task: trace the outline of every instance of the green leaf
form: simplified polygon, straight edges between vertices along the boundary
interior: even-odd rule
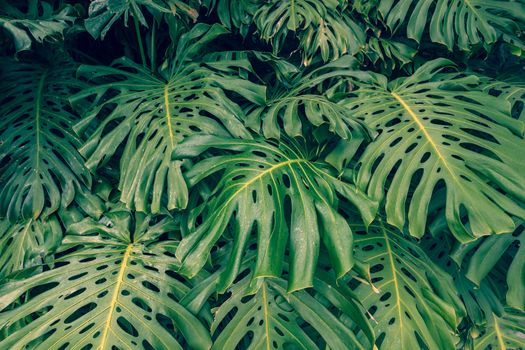
[[[190,289],[190,284],[176,273],[180,265],[169,252],[176,247],[176,242],[171,239],[155,242],[159,235],[174,230],[173,221],[148,217],[139,214],[134,217],[135,229],[131,227],[132,216],[127,211],[117,210],[111,212],[100,223],[88,218],[70,226],[62,248],[62,253],[57,256],[51,269],[24,279],[9,281],[0,287],[1,301],[0,328],[8,334],[0,343],[0,347],[8,349],[31,347],[35,349],[57,349],[72,345],[79,348],[118,349],[141,347],[160,349],[209,349],[211,341],[208,331],[196,317],[178,302]],[[18,322],[18,328],[11,329]],[[27,297],[19,299],[23,294]]]
[[[71,109],[68,99],[72,94],[86,85],[74,78],[76,65],[58,58],[53,65],[40,65],[36,63],[18,63],[13,60],[3,60],[0,66],[2,84],[0,88],[1,101],[0,106],[0,189],[0,217],[6,217],[13,222],[23,219],[45,217],[56,211],[60,206],[67,207],[72,201],[82,186],[90,187],[92,179],[90,174],[77,150],[80,145],[80,140],[72,130],[72,126],[80,119]]]
[[[505,314],[500,317],[493,314],[487,323],[486,329],[484,329],[479,338],[474,339],[474,350],[484,350],[493,349],[503,350],[518,349],[523,346],[525,337],[525,315],[521,312],[510,309],[506,309]]]
[[[403,230],[408,220],[409,233],[420,238],[425,231],[429,204],[439,188],[445,189],[446,217],[449,228],[459,241],[466,242],[481,236],[495,233],[512,232],[516,227],[512,216],[525,218],[525,174],[522,170],[521,151],[525,146],[523,135],[523,123],[510,118],[510,106],[506,101],[492,96],[478,86],[480,80],[474,76],[466,76],[460,73],[439,73],[449,65],[450,61],[438,59],[425,64],[411,76],[397,79],[387,84],[386,77],[370,73],[368,80],[355,81],[358,87],[344,103],[355,116],[364,120],[369,127],[376,130],[380,134],[365,150],[358,164],[357,185],[377,202],[386,199],[385,206],[388,222]]]
[[[377,6],[388,27],[394,31],[400,30],[406,26],[406,35],[411,38],[421,43],[424,31],[428,29],[431,41],[446,45],[449,51],[456,47],[464,51],[470,50],[472,46],[493,44],[502,36],[505,41],[514,43],[522,48],[523,44],[519,36],[525,25],[525,5],[519,1],[493,0],[431,0],[417,1],[411,0],[403,1],[379,0]]]
[[[26,13],[24,12],[16,5],[14,1],[0,0],[0,28],[2,27],[12,36],[16,52],[30,50],[33,40],[41,44],[45,40],[53,40],[61,37],[64,31],[72,25],[76,18],[73,14],[73,8],[69,5],[61,7],[61,10],[54,10],[52,4],[44,1],[30,0],[27,3]]]
[[[211,330],[216,337],[212,349],[255,348],[287,349],[291,347],[301,349],[318,349],[327,346],[333,349],[364,349],[374,341],[374,334],[359,302],[347,287],[337,285],[332,271],[328,266],[324,266],[317,271],[312,289],[286,293],[286,280],[279,278],[252,278],[254,260],[256,259],[256,250],[249,250],[243,259],[240,276],[227,292],[228,297],[221,302],[219,307],[214,311],[215,315]],[[217,283],[221,278],[223,267],[198,284],[186,297],[199,300],[208,297],[217,290]],[[215,252],[213,261],[223,261],[234,244],[229,244]],[[257,243],[251,239],[250,245]],[[285,271],[289,265],[284,264]]]
[[[357,120],[350,111],[343,106],[331,100],[325,95],[314,90],[324,83],[330,87],[330,80],[338,76],[344,76],[355,71],[350,69],[357,64],[356,60],[347,55],[332,63],[323,65],[307,73],[295,75],[289,82],[278,84],[271,90],[271,94],[264,103],[255,104],[245,108],[247,115],[245,124],[253,130],[267,138],[274,138],[278,139],[281,135],[281,128],[289,137],[305,136],[311,133],[310,128],[320,128],[326,125],[330,132],[346,140],[356,136],[368,136],[368,131],[361,122]]]
[[[54,215],[46,219],[40,220],[30,219],[24,222],[14,224],[5,219],[0,221],[0,280],[14,272],[41,264],[43,259],[54,252],[62,240],[62,229],[58,220]]]
[[[481,238],[474,242],[461,246],[451,255],[459,266],[465,260],[467,260],[466,268],[467,266],[466,277],[479,286],[480,283],[496,265],[502,264],[509,267],[497,273],[506,272],[507,284],[508,288],[506,300],[508,305],[517,309],[525,311],[525,231],[522,224],[514,233],[509,233]],[[465,258],[468,253],[470,256]]]
[[[254,21],[261,38],[272,43],[274,53],[281,51],[293,35],[298,37],[300,46],[303,51],[303,64],[308,66],[314,57],[320,56],[324,62],[336,59],[346,54],[355,54],[364,46],[365,36],[363,29],[347,14],[342,13],[343,9],[338,9],[339,0],[297,0],[285,1],[273,0],[261,6],[254,15]]]
[[[203,3],[207,8],[216,12],[221,23],[227,28],[231,30],[238,28],[242,36],[246,36],[253,21],[253,16],[261,4],[261,0],[204,0]]]
[[[190,233],[182,241],[176,254],[183,262],[181,272],[189,276],[196,274],[204,265],[213,246],[224,233],[231,220],[234,229],[235,247],[228,262],[228,268],[219,285],[221,291],[228,287],[239,272],[240,260],[252,231],[258,232],[258,254],[254,277],[270,276],[281,277],[282,263],[288,240],[290,262],[288,291],[294,291],[312,286],[321,242],[328,251],[332,265],[338,278],[343,277],[352,267],[354,263],[351,250],[352,232],[343,217],[337,212],[339,197],[356,205],[367,223],[372,222],[377,206],[352,185],[339,180],[331,174],[329,166],[308,156],[304,149],[292,141],[286,143],[282,141],[276,145],[266,141],[225,139],[211,136],[195,136],[184,141],[175,151],[174,155],[179,158],[194,157],[212,148],[234,153],[212,155],[194,165],[185,175],[191,187],[207,179],[215,188],[213,194],[191,212],[188,218],[188,229]],[[223,174],[217,183],[212,176],[219,172]],[[197,226],[199,216],[203,222]]]
[[[435,265],[416,244],[393,228],[379,220],[368,228],[368,233],[362,228],[352,226],[355,234],[355,256],[370,266],[372,286],[367,284],[359,284],[354,291],[358,300],[360,300],[371,315],[377,338],[382,340],[376,346],[386,349],[421,349],[420,342],[430,349],[453,349],[458,340],[454,333],[464,311],[455,289],[452,278]]]
[[[179,43],[179,49],[174,60],[175,66],[170,68],[172,75],[165,71],[166,80],[159,78],[141,66],[125,58],[116,61],[114,67],[98,66],[80,66],[79,75],[96,82],[94,86],[83,90],[72,99],[77,102],[94,97],[97,102],[75,129],[80,132],[87,131],[87,141],[79,151],[87,158],[86,165],[91,170],[97,170],[112,157],[120,146],[125,146],[120,161],[120,179],[118,188],[121,192],[121,200],[130,208],[140,211],[158,213],[163,209],[181,209],[187,206],[187,188],[181,172],[181,161],[171,160],[171,154],[185,136],[202,133],[224,136],[252,137],[238,118],[243,114],[239,106],[227,97],[221,86],[229,84],[234,85],[243,83],[243,79],[227,76],[191,60],[207,42],[224,32],[221,26],[197,25],[193,30],[182,37]],[[95,131],[89,132],[90,126],[100,120]],[[263,93],[263,91],[245,92],[256,94]]]
[[[92,0],[89,6],[88,13],[89,17],[85,21],[86,30],[96,39],[100,38],[103,39],[109,30],[118,19],[123,18],[126,26],[130,15],[136,17],[137,21],[147,27],[148,25],[141,7],[145,7],[150,12],[154,12],[163,13],[171,15],[177,15],[181,13],[195,21],[198,16],[198,5],[192,1],[166,0]]]
[[[484,82],[483,86],[484,90],[499,98],[510,102],[512,117],[520,120],[525,123],[525,108],[523,108],[523,102],[525,99],[525,73],[522,67],[518,66],[512,66],[508,69],[492,78],[481,76],[480,77]]]

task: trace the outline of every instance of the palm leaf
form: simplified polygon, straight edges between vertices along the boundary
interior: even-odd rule
[[[191,188],[219,171],[223,173],[217,185],[211,177],[215,192],[190,214],[188,220],[188,229],[191,233],[183,238],[176,255],[183,261],[182,272],[191,277],[203,267],[213,246],[224,233],[230,220],[234,226],[235,246],[219,289],[224,291],[238,274],[241,258],[252,231],[256,231],[258,236],[258,256],[254,276],[281,276],[283,258],[289,238],[290,265],[288,290],[293,291],[312,286],[321,240],[327,249],[338,278],[344,276],[353,266],[352,252],[347,248],[352,246],[352,232],[344,219],[337,211],[338,196],[355,204],[360,210],[366,222],[371,222],[375,213],[375,203],[370,201],[352,185],[341,181],[331,174],[328,165],[313,160],[299,147],[281,142],[277,145],[265,141],[225,139],[211,136],[195,136],[184,141],[175,151],[177,158],[194,157],[212,148],[235,152],[231,154],[218,154],[201,161],[192,167],[185,175]],[[204,222],[197,227],[199,216]],[[287,209],[287,200],[291,205]]]
[[[455,46],[462,50],[469,50],[476,45],[489,45],[494,43],[502,36],[505,41],[524,47],[519,35],[525,26],[525,5],[520,1],[490,0],[428,0],[420,1],[408,0],[404,1],[380,0],[376,1],[378,10],[388,27],[395,31],[406,27],[406,33],[409,38],[421,42],[424,32],[427,28],[432,41],[446,45],[451,51]]]
[[[153,218],[138,214],[134,217],[135,229],[131,226],[131,215],[126,211],[115,209],[98,222],[88,218],[70,226],[61,249],[62,253],[58,254],[51,269],[28,278],[7,282],[0,287],[1,302],[0,327],[7,336],[0,341],[0,348],[23,348],[29,346],[35,349],[81,348],[118,349],[141,347],[160,349],[181,349],[186,346],[196,349],[208,349],[211,344],[209,333],[195,316],[178,302],[190,289],[190,284],[175,273],[180,266],[169,252],[176,247],[175,241],[168,239],[161,242],[155,242],[161,234],[175,231],[174,220]]]
[[[386,349],[421,349],[420,343],[431,349],[453,349],[458,340],[454,333],[464,311],[453,284],[452,278],[435,265],[416,244],[393,228],[379,221],[368,228],[368,232],[358,226],[354,228],[356,234],[355,239],[356,257],[370,266],[372,286],[365,284],[359,284],[354,291],[357,297],[372,316],[377,339],[376,346]]]
[[[74,79],[75,64],[57,58],[55,65],[46,65],[19,63],[12,60],[5,60],[0,64],[1,84],[0,121],[0,217],[6,217],[13,222],[23,219],[36,219],[41,215],[45,217],[54,212],[61,206],[66,207],[71,203],[81,186],[91,187],[91,176],[77,150],[80,145],[80,140],[72,130],[72,126],[80,119],[71,109],[68,99],[72,94],[85,87],[84,83]]]
[[[481,82],[476,76],[466,76],[459,73],[438,73],[451,64],[445,60],[435,60],[425,64],[410,77],[397,79],[388,84],[385,76],[370,74],[367,79],[355,80],[358,87],[346,101],[346,105],[357,117],[362,119],[380,134],[366,149],[358,163],[357,185],[375,200],[380,201],[384,198],[388,222],[403,230],[407,219],[409,232],[416,237],[421,237],[425,230],[429,204],[436,189],[444,185],[446,206],[445,215],[451,231],[461,241],[468,241],[480,236],[494,233],[511,232],[516,228],[512,216],[525,217],[525,175],[522,170],[521,150],[525,145],[523,137],[523,123],[510,118],[510,106],[505,100],[496,98],[476,86]]]
[[[105,164],[122,144],[124,149],[120,161],[120,179],[121,201],[136,210],[157,213],[166,208],[170,210],[185,208],[187,203],[187,189],[181,173],[181,162],[171,160],[171,153],[185,136],[201,133],[224,136],[251,137],[238,117],[242,116],[242,110],[226,96],[221,86],[230,84],[236,86],[238,91],[246,86],[253,95],[264,94],[264,88],[240,79],[230,78],[196,62],[189,62],[208,41],[225,32],[222,27],[200,24],[181,38],[173,66],[163,72],[165,79],[156,76],[141,66],[126,59],[115,61],[115,67],[95,66],[81,66],[79,74],[94,81],[96,85],[86,89],[74,97],[73,101],[78,102],[94,98],[99,101],[77,127],[78,132],[86,131],[89,139],[79,151],[87,158],[86,165],[90,170],[95,170]],[[89,132],[92,124],[101,121],[94,132]]]

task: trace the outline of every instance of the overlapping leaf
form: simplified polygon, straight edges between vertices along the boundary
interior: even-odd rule
[[[428,208],[434,191],[444,185],[446,206],[445,213],[449,228],[460,241],[468,241],[480,236],[495,233],[512,232],[515,228],[513,217],[525,217],[525,174],[522,170],[523,165],[521,151],[525,146],[523,135],[523,123],[510,118],[510,106],[505,100],[496,98],[478,86],[480,82],[478,78],[457,73],[438,73],[451,63],[445,60],[436,60],[427,63],[409,77],[397,79],[388,84],[386,77],[372,74],[356,82],[358,87],[346,101],[346,105],[357,117],[361,118],[372,128],[378,131],[379,135],[366,149],[359,161],[358,186],[376,200],[386,199],[385,205],[388,221],[402,230],[408,220],[408,229],[412,235],[419,237],[423,235],[429,213]]]
[[[466,276],[477,285],[494,269],[497,264],[505,264],[507,270],[497,272],[506,272],[506,276],[508,289],[506,299],[507,305],[521,310],[525,310],[525,234],[524,227],[520,226],[515,232],[492,236],[483,238],[471,243],[459,246],[452,255],[454,259],[460,267],[464,260],[467,260],[467,267]]]
[[[522,47],[523,43],[520,36],[525,26],[525,4],[521,1],[491,0],[425,0],[419,1],[409,0],[405,1],[377,0],[375,3],[379,12],[387,25],[394,31],[406,28],[406,36],[421,42],[424,33],[427,29],[432,41],[445,45],[450,49],[457,47],[462,50],[470,50],[473,46],[489,45],[495,43],[501,36],[506,41]]]
[[[30,219],[24,222],[14,224],[5,219],[0,221],[0,279],[14,272],[36,265],[41,264],[44,257],[53,253],[60,243],[62,238],[62,229],[57,219],[54,215],[46,219],[40,220]]]
[[[213,8],[222,24],[227,28],[231,30],[237,27],[242,36],[246,36],[253,21],[253,17],[255,13],[260,6],[262,2],[261,0],[204,0],[203,2],[211,11]]]
[[[311,134],[311,128],[327,127],[331,133],[336,134],[342,139],[347,140],[356,135],[366,136],[368,131],[345,107],[333,101],[315,89],[325,83],[330,84],[330,79],[339,76],[343,76],[354,72],[350,69],[356,65],[357,61],[348,55],[334,62],[322,66],[307,73],[297,74],[285,82],[278,84],[271,90],[271,94],[264,103],[252,105],[246,108],[247,115],[245,124],[252,129],[268,138],[279,138],[282,133],[281,129],[284,129],[285,134],[291,137],[304,136]]]
[[[359,284],[354,291],[358,300],[367,308],[375,321],[376,345],[384,349],[416,349],[421,348],[420,342],[429,349],[453,349],[458,340],[454,333],[464,312],[461,302],[457,296],[452,279],[435,265],[416,244],[393,228],[379,220],[368,228],[368,233],[361,227],[353,227],[356,234],[355,239],[356,257],[370,265],[372,286],[365,284]]]
[[[68,207],[81,185],[91,187],[91,176],[77,150],[80,145],[80,140],[72,130],[73,125],[80,119],[71,109],[68,98],[86,85],[74,78],[76,65],[58,58],[54,65],[47,66],[35,63],[29,64],[16,62],[12,60],[4,60],[0,65],[0,71],[2,83],[0,89],[0,172],[0,217],[6,217],[13,222],[23,219],[35,219],[42,215],[46,216],[56,211],[60,206]]]
[[[57,256],[51,269],[23,280],[13,280],[0,286],[1,302],[0,327],[7,336],[0,341],[0,348],[12,349],[30,346],[34,349],[63,349],[84,348],[107,349],[126,349],[139,347],[158,349],[208,349],[211,344],[209,333],[197,318],[178,302],[189,290],[191,286],[176,273],[180,265],[170,252],[177,246],[171,239],[155,242],[160,235],[175,230],[174,221],[166,219],[161,220],[136,214],[133,229],[130,213],[120,210],[108,213],[99,223],[88,218],[70,226],[62,248],[63,252]]]
[[[344,13],[337,0],[296,0],[286,1],[274,0],[262,5],[254,15],[254,21],[262,40],[271,41],[275,52],[279,52],[290,37],[296,35],[299,39],[303,54],[304,64],[308,65],[315,56],[319,54],[324,62],[336,59],[345,54],[356,54],[364,44],[365,38],[364,31],[351,17]]]
[[[511,309],[506,309],[503,316],[492,315],[489,319],[486,329],[482,331],[482,332],[478,338],[474,339],[474,350],[480,350],[497,349],[501,350],[514,349],[519,349],[523,346],[525,337],[525,317],[522,312],[518,312]]]
[[[198,16],[198,4],[196,1],[174,0],[95,0],[90,3],[88,11],[89,15],[85,22],[85,26],[88,32],[95,38],[99,38],[103,39],[109,30],[117,20],[123,17],[126,25],[131,14],[138,22],[145,26],[148,26],[142,9],[143,7],[152,12],[164,13],[172,15],[178,15],[182,13],[195,21]]]
[[[47,39],[55,39],[63,34],[64,31],[73,23],[76,18],[73,14],[74,10],[71,6],[67,6],[63,7],[59,10],[55,11],[51,3],[43,1],[31,0],[27,1],[27,8],[26,12],[21,11],[22,6],[14,1],[2,0],[0,3],[0,28],[4,29],[11,34],[17,52],[30,49],[33,41],[40,43]]]
[[[219,296],[223,303],[214,311],[215,317],[211,330],[215,339],[212,349],[259,348],[287,349],[291,347],[301,349],[316,349],[328,346],[333,349],[366,348],[373,343],[374,334],[361,306],[349,289],[343,286],[337,286],[331,269],[324,265],[324,255],[322,258],[321,267],[317,272],[313,289],[286,293],[286,281],[281,278],[260,278],[254,281],[251,275],[256,257],[256,248],[247,251],[243,259],[240,276],[227,292],[227,297]],[[218,282],[225,267],[221,267],[194,287],[185,297],[195,312],[202,306],[202,300],[206,300],[217,291]],[[228,256],[233,244],[228,244],[213,253],[213,260],[220,262]],[[256,246],[256,240],[250,240],[250,247]]]
[[[96,66],[81,66],[79,74],[98,83],[75,96],[75,101],[94,97],[98,103],[76,128],[81,132],[89,129],[91,123],[100,119],[100,123],[80,151],[87,159],[86,165],[90,170],[95,170],[109,160],[121,145],[125,148],[119,162],[121,171],[119,186],[122,201],[132,208],[141,211],[157,213],[163,208],[172,209],[186,208],[187,200],[187,189],[180,169],[181,163],[171,159],[171,153],[185,136],[201,133],[223,136],[251,137],[238,118],[243,115],[240,107],[227,98],[221,86],[230,85],[239,92],[247,83],[246,92],[264,95],[264,88],[240,79],[226,77],[196,62],[190,62],[204,45],[217,36],[224,33],[224,28],[217,26],[209,26],[201,24],[181,38],[178,51],[171,67],[164,72],[166,80],[153,75],[146,69],[126,59],[118,60],[113,68]]]
[[[312,286],[321,241],[327,250],[338,278],[344,276],[354,265],[351,249],[352,243],[352,231],[337,209],[339,196],[355,204],[360,210],[365,222],[370,222],[374,217],[376,206],[352,185],[341,181],[332,175],[327,164],[316,161],[292,141],[288,144],[283,141],[276,145],[265,141],[227,139],[210,136],[197,136],[185,140],[175,151],[175,155],[180,158],[197,156],[210,149],[219,149],[229,153],[212,155],[194,165],[185,175],[191,187],[207,179],[220,172],[221,176],[212,195],[188,217],[189,234],[182,240],[176,255],[183,261],[182,272],[191,277],[203,267],[213,246],[225,232],[230,221],[234,228],[235,245],[224,277],[220,284],[219,290],[226,288],[238,274],[241,258],[253,230],[257,233],[258,241],[257,261],[254,276],[281,276],[283,260],[288,241],[290,262],[288,291],[293,291]],[[196,225],[200,217],[203,224]]]

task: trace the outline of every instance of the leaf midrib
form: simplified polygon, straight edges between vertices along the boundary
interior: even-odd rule
[[[397,272],[395,268],[395,265],[389,238],[386,233],[386,228],[385,230],[384,226],[382,222],[380,222],[385,242],[385,247],[387,251],[390,264],[393,278],[394,286],[396,294],[395,299],[396,297],[396,303],[398,312],[400,335],[401,340],[401,344],[404,344],[403,339],[403,317],[401,313],[401,302],[399,286],[397,279]]]
[[[123,282],[123,278],[130,256],[133,244],[129,244],[126,249],[124,254],[119,272],[117,278],[109,308],[109,312],[104,326],[100,344],[99,348],[102,350],[106,347],[108,335],[109,331],[111,327],[111,322],[116,305],[118,301],[118,298],[121,286]]]

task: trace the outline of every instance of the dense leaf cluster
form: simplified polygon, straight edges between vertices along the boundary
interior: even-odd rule
[[[0,349],[154,349],[477,349],[525,349],[525,84],[524,61],[525,1],[519,0],[31,0],[0,0]]]

